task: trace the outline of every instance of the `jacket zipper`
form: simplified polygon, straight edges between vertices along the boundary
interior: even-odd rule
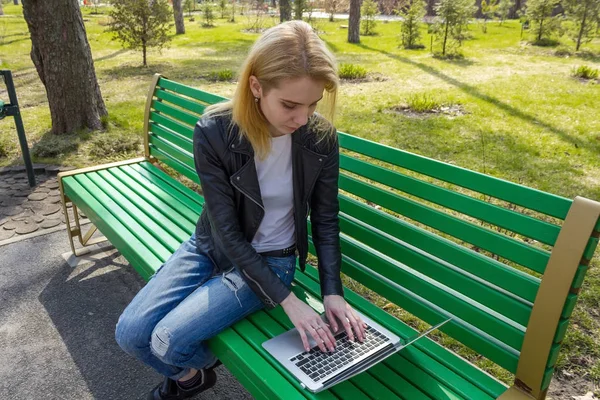
[[[256,284],[261,291],[272,306],[275,306],[276,304],[266,293],[260,284],[248,274],[246,270],[242,270],[242,271],[246,277]]]
[[[235,183],[231,178],[230,180],[231,184],[238,190],[242,193],[257,205],[265,212],[265,207],[251,197],[253,196],[251,196],[240,187],[237,185]]]

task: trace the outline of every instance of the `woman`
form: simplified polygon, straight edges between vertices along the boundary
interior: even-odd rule
[[[331,329],[344,328],[351,339],[364,340],[364,324],[344,300],[340,274],[341,257],[339,241],[338,200],[339,149],[335,130],[328,120],[314,113],[318,102],[324,97],[331,117],[335,104],[338,82],[334,58],[308,24],[298,21],[281,24],[266,31],[254,45],[244,65],[233,100],[208,108],[194,130],[194,158],[206,202],[194,234],[165,263],[125,309],[116,327],[116,340],[122,348],[166,377],[149,395],[149,399],[181,399],[190,397],[214,385],[216,378],[214,367],[220,363],[206,345],[206,341],[236,322],[263,307],[272,308],[280,304],[300,334],[305,348],[309,349],[308,335],[315,339],[322,351],[333,351],[335,342]],[[319,262],[319,278],[328,324],[312,309],[291,292],[297,256],[301,266],[305,266],[308,250],[306,219],[311,212],[312,234]]]

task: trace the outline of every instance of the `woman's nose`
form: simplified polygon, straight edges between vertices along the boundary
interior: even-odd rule
[[[301,112],[297,113],[294,117],[294,123],[295,123],[301,126],[305,125],[307,123],[309,115],[307,110],[302,110]]]

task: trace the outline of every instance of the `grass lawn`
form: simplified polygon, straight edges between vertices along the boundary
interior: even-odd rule
[[[600,69],[600,39],[585,45],[586,56],[554,57],[555,49],[532,47],[520,39],[520,25],[512,20],[499,27],[497,22],[488,23],[488,33],[484,35],[477,23],[471,26],[472,39],[462,45],[463,60],[447,61],[433,58],[428,50],[403,50],[398,47],[399,22],[378,23],[376,36],[362,37],[359,46],[346,43],[346,30],[339,27],[347,21],[323,22],[318,25],[322,37],[335,53],[340,63],[359,64],[368,70],[370,78],[358,83],[342,83],[336,125],[338,130],[570,198],[579,195],[600,200],[600,82],[583,82],[570,76],[572,69],[583,64]],[[124,50],[104,31],[108,16],[83,13],[100,86],[110,115],[108,133],[78,133],[61,139],[47,135],[51,125],[45,92],[29,56],[31,43],[20,7],[4,5],[6,16],[0,18],[0,68],[13,70],[25,127],[35,162],[83,166],[139,156],[144,104],[150,79],[156,71],[175,80],[225,96],[232,96],[236,82],[215,82],[207,78],[212,74],[229,69],[236,73],[257,35],[243,32],[247,24],[246,17],[238,16],[236,24],[217,19],[215,28],[201,28],[199,14],[194,22],[185,21],[187,34],[175,37],[167,49],[149,52],[149,68],[141,67],[142,53]],[[588,385],[598,385],[600,378],[600,264],[597,256],[593,261],[559,359],[559,382],[567,382],[570,374],[583,375]],[[458,115],[433,114],[426,117],[405,114],[394,110],[415,96],[424,96],[442,105],[454,105],[462,111]],[[20,162],[17,136],[11,118],[0,123],[0,166]],[[507,382],[512,376],[485,360],[478,359],[451,339],[439,336],[441,341]],[[416,325],[421,324],[396,308],[393,313]],[[279,19],[268,17],[267,26],[273,25]],[[424,32],[424,41],[429,48],[430,36]],[[568,39],[562,38],[563,45],[574,46]],[[6,98],[5,91],[0,91],[0,98]]]

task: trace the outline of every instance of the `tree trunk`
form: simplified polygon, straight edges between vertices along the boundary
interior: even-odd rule
[[[361,1],[359,0],[350,0],[349,20],[348,31],[348,43],[360,43],[360,27],[361,9],[360,11]]]
[[[445,30],[443,44],[443,48],[442,55],[445,56],[446,54],[446,48],[448,35],[449,27],[449,22],[447,19],[445,25]]]
[[[1,0],[0,2],[0,15],[4,15],[3,7],[2,2]]]
[[[427,0],[427,11],[426,15],[429,16],[433,16],[435,15],[435,11],[434,7],[436,3],[436,0]]]
[[[59,134],[85,129],[102,129],[101,119],[107,112],[96,77],[92,56],[80,10],[78,0],[28,0],[22,4],[24,17],[28,25],[32,43],[31,57],[40,78],[46,90],[52,121],[52,133]]]
[[[176,34],[184,34],[185,32],[184,19],[182,3],[182,0],[173,0],[173,7],[174,17],[176,29]]]
[[[586,2],[584,10],[584,14],[580,29],[578,34],[576,46],[576,51],[579,51],[581,44],[582,39],[586,24],[587,15],[588,11],[588,4],[590,4]]]
[[[144,43],[142,44],[143,60],[143,66],[146,67],[147,67],[147,48],[146,43]]]
[[[15,5],[19,5],[19,0],[13,0],[13,4]]]
[[[280,22],[290,21],[291,20],[292,10],[290,0],[280,0]]]

